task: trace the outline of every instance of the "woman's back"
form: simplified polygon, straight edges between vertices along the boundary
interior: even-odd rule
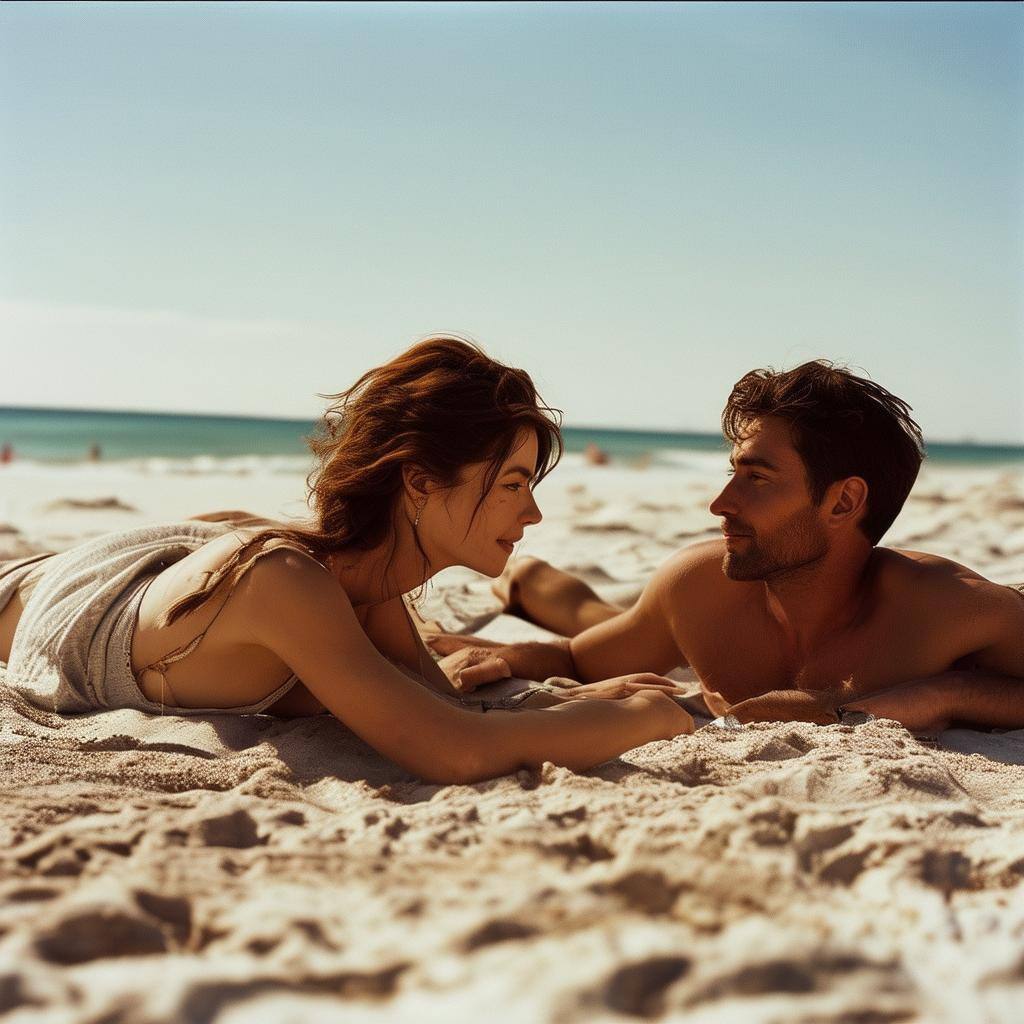
[[[296,544],[275,536],[251,548],[243,573],[215,588],[209,599],[167,623],[167,612],[184,597],[196,591],[240,548],[262,532],[269,523],[237,528],[217,515],[179,523],[161,524],[105,535],[29,565],[13,565],[0,581],[0,621],[6,641],[0,655],[31,699],[56,710],[85,711],[121,705],[149,711],[170,707],[192,710],[265,711],[299,683],[282,660],[251,639],[232,599],[252,565],[282,546],[298,549]],[[300,694],[277,709],[286,713],[312,713],[320,706]],[[304,548],[300,555],[318,568]]]
[[[142,596],[131,644],[131,668],[145,697],[157,704],[188,708],[237,708],[257,704],[292,680],[293,688],[299,685],[288,666],[266,648],[254,643],[233,594],[243,578],[191,611],[186,612],[169,625],[162,625],[168,609],[203,586],[207,578],[217,572],[238,548],[252,540],[261,530],[257,526],[232,530],[205,543],[192,553],[168,566],[152,579]],[[267,708],[277,713],[313,713],[322,707],[302,691],[281,696],[284,703]],[[295,546],[282,538],[269,537],[249,563],[249,567],[271,550]]]

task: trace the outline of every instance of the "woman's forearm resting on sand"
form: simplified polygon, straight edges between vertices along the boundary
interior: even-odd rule
[[[553,707],[531,710],[494,713],[475,720],[480,724],[467,739],[467,760],[460,767],[463,783],[494,777],[548,761],[576,770],[584,770],[641,745],[693,731],[693,719],[667,695],[646,692],[618,701],[568,701]]]

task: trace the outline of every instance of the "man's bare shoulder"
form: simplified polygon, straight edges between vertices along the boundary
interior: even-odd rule
[[[651,581],[652,590],[659,599],[668,600],[674,608],[678,608],[681,602],[706,602],[708,597],[715,594],[725,595],[744,586],[727,579],[722,568],[726,550],[724,540],[714,540],[689,545],[674,553],[659,567]]]
[[[884,548],[879,547],[873,554],[874,563],[885,578],[894,583],[930,584],[938,587],[947,586],[952,588],[965,583],[978,583],[996,586],[975,570],[945,557],[930,553],[912,550]]]
[[[955,610],[990,611],[994,613],[1024,608],[1024,597],[1014,588],[991,581],[975,570],[945,557],[925,552],[899,549],[877,548],[874,555],[879,581],[884,591],[918,599],[930,605],[941,604]]]

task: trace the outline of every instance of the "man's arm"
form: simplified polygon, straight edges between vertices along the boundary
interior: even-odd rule
[[[592,627],[572,638],[569,647],[577,678],[585,683],[634,672],[663,673],[688,664],[675,624],[677,620],[690,614],[691,606],[708,596],[710,578],[720,578],[720,546],[714,542],[689,546],[677,552],[658,568],[634,606],[615,617]]]
[[[955,634],[964,653],[947,672],[926,678],[911,680],[886,690],[865,694],[849,682],[834,690],[811,693],[796,691],[776,691],[740,703],[730,710],[741,721],[802,720],[828,724],[837,720],[837,710],[861,711],[900,722],[913,732],[935,733],[956,723],[984,728],[1024,729],[1024,597],[1012,588],[998,585],[964,569],[946,587],[937,589],[931,610],[938,627],[946,635]]]
[[[660,674],[688,664],[673,627],[675,617],[688,615],[690,607],[707,597],[710,578],[720,578],[721,543],[691,545],[674,554],[658,569],[633,607],[570,638],[541,643],[501,644],[466,636],[436,635],[427,639],[430,646],[445,657],[441,666],[453,682],[461,677],[466,690],[510,676],[541,681],[555,675],[587,683],[642,672]]]
[[[960,580],[961,587],[952,609],[969,651],[948,671],[937,676],[911,682],[888,691],[845,703],[850,709],[867,711],[880,717],[894,718],[911,728],[917,725],[929,730],[943,729],[955,722],[985,728],[1015,729],[1024,728],[1024,596],[1013,588],[999,585],[967,571]]]

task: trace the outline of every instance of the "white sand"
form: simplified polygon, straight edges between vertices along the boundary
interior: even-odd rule
[[[426,786],[393,767],[331,719],[151,718],[126,710],[70,720],[39,712],[5,696],[0,717],[0,858],[0,1012],[13,1022],[479,1021],[584,1022],[655,1018],[716,1022],[1020,1021],[1024,1014],[1024,735],[951,731],[929,746],[884,720],[857,728],[767,723],[653,743],[582,775],[552,765],[471,787]],[[582,572],[607,597],[626,600],[671,550],[715,528],[706,506],[721,478],[721,466],[697,455],[687,471],[562,467],[538,492],[546,517],[521,548]],[[221,508],[301,514],[302,477],[286,474],[167,476],[101,465],[50,471],[15,464],[0,471],[0,554],[68,546],[94,533]],[[1003,582],[1024,581],[1024,472],[928,469],[887,542],[952,556]],[[531,636],[531,628],[496,613],[486,581],[466,570],[442,575],[423,602],[424,613],[498,637]]]

